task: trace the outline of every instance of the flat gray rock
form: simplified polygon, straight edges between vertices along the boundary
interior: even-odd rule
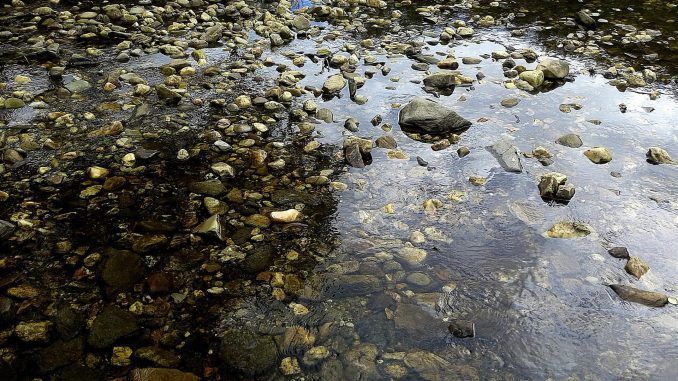
[[[487,147],[488,151],[492,153],[504,169],[509,172],[514,172],[518,173],[522,172],[522,165],[516,148],[506,140],[502,140],[489,147]]]

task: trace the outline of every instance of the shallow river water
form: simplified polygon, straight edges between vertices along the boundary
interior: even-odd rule
[[[152,87],[169,81],[160,69],[177,63],[165,53],[149,50],[127,62],[115,62],[120,49],[103,42],[91,43],[104,52],[85,67],[69,64],[59,79],[47,75],[51,65],[6,57],[0,67],[2,100],[31,93],[23,107],[0,109],[2,159],[0,219],[13,227],[0,241],[0,371],[3,379],[266,380],[672,380],[678,378],[678,310],[674,303],[678,293],[678,164],[649,164],[645,152],[657,146],[678,158],[678,101],[676,93],[676,29],[670,14],[677,8],[658,2],[553,2],[552,6],[523,1],[446,4],[386,2],[381,11],[357,2],[329,4],[347,10],[349,17],[322,17],[313,2],[295,2],[291,11],[309,15],[311,36],[298,35],[275,48],[253,30],[234,29],[245,41],[234,50],[215,44],[202,48],[204,63],[188,58],[198,74],[183,76],[179,106],[136,94],[125,81],[112,91],[100,90],[115,67],[138,74]],[[401,108],[418,96],[434,99],[473,123],[468,129],[438,136],[400,129]],[[497,53],[524,50],[536,52],[537,60],[516,58],[514,64],[532,69],[546,56],[568,61],[569,76],[531,92],[510,86]],[[299,96],[270,109],[262,103],[240,109],[225,106],[241,93],[275,99],[269,91],[287,70],[297,70]],[[330,96],[300,89],[321,89],[329,76],[342,72],[328,61],[335,53],[359,58],[350,71],[366,79],[351,97],[349,86]],[[474,81],[437,94],[422,83],[444,57],[456,58],[459,74]],[[547,172],[564,173],[577,192],[567,204],[542,200],[538,183]],[[659,308],[623,300],[609,286],[617,283],[670,296]],[[353,135],[375,142],[366,167],[354,167],[344,160],[344,141]],[[653,70],[659,78],[636,87],[606,73],[613,63]],[[501,140],[515,147],[523,171],[508,172],[489,148]],[[650,267],[639,279],[625,271],[626,260],[607,254],[614,247],[623,247]],[[662,32],[648,43],[622,44],[621,24]],[[586,236],[553,239],[546,232],[559,223],[586,225]],[[438,37],[458,19],[474,27],[473,37],[443,41]],[[398,42],[421,47],[421,56],[432,62],[427,70],[413,70],[414,57],[396,52]],[[584,7],[599,13],[596,30],[579,27],[573,16]],[[568,49],[566,41],[599,38],[603,37],[602,52]],[[303,217],[290,223],[269,222],[270,212],[297,208]],[[607,147],[613,160],[596,165],[583,153],[592,147]],[[73,96],[62,91],[73,78],[87,79],[93,87]],[[578,134],[583,145],[573,148],[555,142],[565,134]],[[118,120],[125,121],[122,133],[91,133]],[[200,229],[215,214],[222,236]],[[236,174],[218,177],[215,162],[229,163]],[[309,98],[317,103],[318,112],[296,113]],[[275,2],[256,2],[254,14],[266,9],[275,14]],[[60,125],[53,112],[70,113],[76,121]],[[76,51],[91,44],[80,40],[61,44]],[[492,15],[497,22],[481,27],[476,16]],[[93,166],[109,169],[102,179],[91,174]],[[214,140],[224,140],[235,148],[219,151]],[[12,18],[6,6],[6,19],[30,23],[30,16]],[[121,186],[106,185],[114,175],[125,180]],[[442,150],[432,149],[442,138],[452,145]],[[538,160],[532,152],[547,150],[550,158]],[[251,56],[249,46],[263,46],[260,56]],[[16,75],[30,76],[31,83],[20,85]],[[71,12],[76,15],[92,7],[88,2]],[[21,37],[2,46],[23,47]],[[512,108],[501,105],[507,98],[519,101]],[[124,162],[128,152],[136,153],[136,162]],[[348,118],[355,118],[357,128],[344,127]],[[143,105],[151,106],[145,116],[136,114]],[[221,183],[216,191],[200,182]],[[387,149],[377,139],[390,136]],[[306,56],[302,67],[292,60]],[[54,8],[76,6],[64,1]],[[214,66],[217,77],[204,73]]]

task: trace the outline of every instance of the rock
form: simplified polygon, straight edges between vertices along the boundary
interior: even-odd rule
[[[292,21],[292,23],[293,27],[297,30],[306,30],[310,28],[310,23],[309,19],[302,15],[296,15]]]
[[[39,322],[21,322],[16,326],[14,330],[17,337],[22,341],[27,343],[44,342],[48,342],[52,326],[52,323],[49,321],[41,321]]]
[[[282,374],[286,376],[289,376],[301,373],[301,369],[298,362],[297,358],[293,357],[287,357],[282,360],[279,368]]]
[[[128,311],[123,310],[115,306],[106,306],[93,321],[87,341],[90,346],[101,349],[109,347],[122,338],[134,334],[139,329],[134,315]]]
[[[500,103],[503,107],[510,108],[511,108],[519,104],[520,100],[520,99],[513,97],[511,98],[507,98],[502,100]]]
[[[639,279],[642,276],[649,271],[649,266],[642,260],[640,258],[631,256],[628,260],[625,266],[626,272],[634,276]]]
[[[471,122],[461,117],[454,111],[434,101],[424,98],[416,97],[400,111],[399,118],[399,124],[404,128],[408,128],[420,130],[430,133],[444,133],[462,130],[470,126]]]
[[[213,26],[207,28],[200,38],[208,43],[215,43],[219,41],[222,37],[223,28],[221,24],[218,23]]]
[[[427,381],[443,381],[458,378],[451,374],[451,364],[443,358],[431,352],[419,351],[406,353],[403,360],[406,365],[417,373],[420,378]]]
[[[452,89],[456,86],[462,84],[461,80],[458,77],[458,73],[450,71],[439,71],[428,76],[424,78],[423,82],[426,87],[438,89]]]
[[[544,73],[540,70],[525,70],[519,74],[519,78],[529,83],[532,87],[537,88],[544,82]]]
[[[4,240],[11,236],[15,229],[15,225],[10,222],[4,220],[0,220],[0,241]]]
[[[184,372],[178,369],[156,368],[139,368],[131,370],[130,377],[131,381],[199,381],[200,377],[188,372]]]
[[[213,179],[205,181],[192,183],[189,187],[190,191],[195,193],[209,195],[209,196],[216,197],[226,192],[226,188],[220,180]]]
[[[585,156],[594,163],[599,164],[604,164],[609,162],[613,159],[611,153],[606,147],[594,147],[584,152]]]
[[[628,301],[642,304],[653,307],[662,307],[668,303],[668,298],[666,295],[656,292],[642,290],[624,285],[614,284],[610,286],[615,293],[622,299]]]
[[[194,233],[214,237],[220,240],[225,240],[225,234],[222,227],[221,222],[220,216],[218,214],[214,214],[198,226],[193,230]]]
[[[11,97],[4,100],[4,107],[7,109],[16,109],[21,108],[25,106],[25,102],[21,99],[13,97]]]
[[[588,29],[595,29],[597,25],[597,23],[589,14],[586,10],[581,10],[576,13],[575,17],[578,22],[582,25]]]
[[[396,329],[408,336],[415,339],[429,341],[442,337],[445,328],[443,322],[434,318],[420,307],[414,304],[398,303],[393,320],[395,324]]]
[[[629,253],[626,247],[614,247],[608,250],[609,255],[610,255],[616,258],[623,259],[629,259],[630,257]]]
[[[667,151],[659,147],[650,147],[647,153],[646,152],[646,157],[648,162],[654,164],[674,164],[674,161]]]
[[[220,358],[225,365],[249,376],[255,376],[264,373],[272,367],[276,365],[278,354],[275,342],[271,337],[246,329],[230,329],[222,334],[220,349]]]
[[[305,365],[310,366],[314,366],[321,362],[330,356],[330,353],[327,347],[323,346],[315,346],[306,351],[303,356],[302,361]]]
[[[286,223],[295,222],[299,220],[301,216],[301,214],[298,210],[294,209],[289,209],[284,211],[277,211],[271,212],[270,216],[272,221],[275,222]]]
[[[541,176],[541,178],[538,187],[539,187],[540,195],[544,200],[568,201],[574,196],[574,187],[566,185],[567,177],[563,174],[555,172],[550,172]]]
[[[148,346],[137,349],[134,353],[134,357],[151,362],[155,365],[170,368],[178,367],[181,362],[178,356],[170,351],[157,347]]]
[[[346,81],[342,74],[337,74],[329,77],[324,83],[322,89],[325,94],[332,94],[337,93],[343,89],[346,85]]]
[[[63,367],[69,364],[79,361],[82,356],[84,345],[84,341],[81,337],[68,341],[59,340],[46,347],[39,350],[35,356],[35,362],[37,366],[37,371],[42,374],[50,372]]]
[[[581,139],[578,135],[574,134],[567,134],[560,137],[556,140],[556,143],[567,147],[573,148],[577,148],[581,147],[583,143]]]
[[[353,167],[358,168],[364,168],[366,165],[363,159],[363,155],[360,151],[360,148],[358,144],[352,144],[344,148],[344,156],[347,163]]]
[[[593,233],[593,229],[588,225],[584,223],[578,222],[562,221],[555,224],[545,233],[547,237],[554,238],[575,238],[587,236],[592,233]]]
[[[390,135],[387,135],[377,138],[375,142],[376,146],[380,148],[393,149],[397,148],[397,143],[394,137]]]
[[[449,332],[454,336],[458,338],[467,338],[471,337],[471,338],[475,336],[475,327],[473,321],[459,319],[455,319],[450,321],[448,328]]]
[[[566,77],[569,73],[569,63],[563,60],[555,58],[546,58],[541,60],[535,69],[543,72],[545,78],[550,79],[562,79]]]
[[[500,164],[506,171],[518,173],[522,172],[522,165],[516,148],[510,143],[506,140],[502,140],[487,148],[489,152],[493,154]]]
[[[73,93],[78,93],[83,92],[91,88],[91,84],[88,82],[84,80],[75,80],[65,85],[64,87]]]
[[[427,253],[425,250],[418,248],[412,246],[406,245],[399,250],[397,256],[410,266],[415,267],[420,265],[427,257]]]
[[[457,151],[459,157],[462,158],[470,154],[470,150],[469,148],[465,146],[462,146],[458,148]]]
[[[440,69],[445,69],[454,70],[458,69],[459,65],[459,64],[454,57],[449,57],[444,59],[443,59],[438,62],[437,65]]]
[[[110,250],[107,258],[103,265],[101,276],[103,281],[110,289],[111,293],[115,293],[130,290],[136,283],[140,282],[145,272],[145,266],[141,258],[136,254],[130,251],[122,250]]]
[[[85,325],[85,315],[66,305],[58,307],[55,318],[55,329],[62,339],[69,340],[75,337]]]
[[[341,275],[329,275],[325,278],[321,296],[324,298],[343,298],[367,295],[383,290],[383,286],[381,280],[377,277],[373,275],[351,274],[343,274]]]
[[[460,27],[456,29],[456,34],[462,37],[469,37],[473,36],[474,32],[473,28],[467,27]]]

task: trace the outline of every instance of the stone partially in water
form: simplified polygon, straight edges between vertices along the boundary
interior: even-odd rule
[[[273,222],[285,223],[289,223],[297,221],[301,217],[301,213],[295,209],[289,209],[284,211],[277,211],[271,212],[270,217]]]
[[[668,298],[666,295],[656,292],[642,290],[629,286],[616,284],[610,285],[610,286],[615,293],[622,299],[628,301],[654,307],[662,307],[668,303]]]
[[[425,250],[411,246],[407,245],[400,249],[397,255],[401,259],[410,266],[416,267],[420,265],[427,257],[427,253]]]
[[[604,164],[609,162],[613,159],[611,153],[606,147],[594,147],[584,152],[584,155],[592,162],[598,164]]]
[[[566,77],[569,73],[569,66],[568,62],[560,59],[554,58],[545,58],[539,62],[536,69],[542,71],[545,78],[550,79],[562,79]]]
[[[597,25],[597,23],[589,14],[587,10],[581,10],[577,12],[575,17],[578,22],[582,25],[588,29],[595,29]]]
[[[264,373],[272,367],[276,365],[278,356],[276,345],[272,337],[268,336],[246,329],[230,329],[222,335],[220,347],[220,358],[225,365],[249,376],[255,376]]]
[[[554,238],[577,238],[587,236],[593,233],[593,229],[588,225],[584,223],[567,221],[562,221],[555,224],[545,233],[547,237]]]
[[[460,116],[454,111],[437,102],[421,97],[416,97],[411,101],[400,111],[399,118],[399,123],[401,127],[414,129],[436,134],[462,130],[473,124]]]
[[[614,247],[610,249],[609,248],[608,252],[610,255],[616,258],[623,259],[629,259],[630,257],[629,253],[626,247]]]
[[[544,73],[540,70],[527,70],[519,73],[519,78],[529,83],[532,87],[537,88],[544,82]]]
[[[341,73],[331,76],[324,82],[322,89],[324,93],[328,94],[332,94],[337,93],[343,89],[346,85],[346,81]]]
[[[566,202],[570,200],[574,196],[575,190],[571,184],[566,184],[567,176],[563,174],[555,172],[552,172],[542,175],[538,186],[542,199],[547,200],[552,200]]]
[[[522,172],[522,165],[516,148],[510,143],[506,140],[502,140],[489,147],[487,147],[488,151],[492,153],[504,169],[509,172],[514,172],[518,173]]]
[[[39,373],[47,373],[75,362],[81,358],[84,347],[84,340],[80,337],[67,341],[59,340],[46,347],[39,350],[35,356],[35,360]]]
[[[572,148],[577,148],[581,147],[583,143],[581,139],[578,135],[574,134],[567,134],[560,137],[556,140],[556,144],[557,143],[564,146]]]
[[[114,306],[106,306],[95,319],[91,326],[89,335],[87,341],[90,346],[101,349],[109,347],[122,338],[134,334],[139,328],[137,324],[135,316],[131,313]]]
[[[424,351],[414,351],[407,353],[404,357],[404,363],[410,368],[416,372],[421,379],[428,381],[443,381],[451,379],[456,379],[456,377],[452,378],[450,372],[451,364],[443,358],[433,353]]]
[[[0,220],[0,241],[5,239],[9,237],[14,232],[15,228],[15,226],[10,222],[4,220]]]
[[[647,153],[646,152],[646,157],[648,162],[654,164],[674,164],[674,161],[667,151],[662,148],[658,147],[650,147]]]
[[[641,259],[637,257],[630,257],[625,266],[625,271],[631,275],[632,275],[639,279],[642,276],[649,271],[649,266]]]

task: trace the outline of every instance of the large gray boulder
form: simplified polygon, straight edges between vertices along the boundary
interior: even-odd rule
[[[460,116],[454,111],[432,100],[420,97],[416,97],[411,101],[400,111],[399,118],[399,123],[401,127],[419,130],[429,133],[438,134],[462,130],[470,126],[472,123]]]

